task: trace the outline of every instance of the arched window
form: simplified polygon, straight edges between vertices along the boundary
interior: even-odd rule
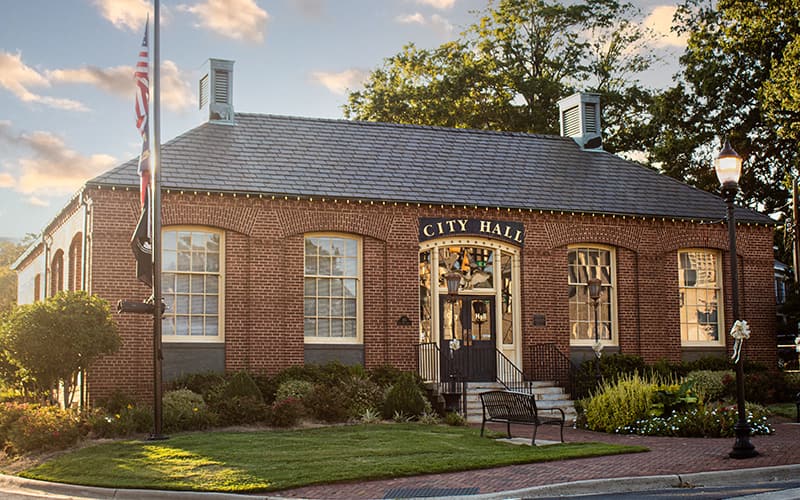
[[[55,253],[51,261],[50,292],[50,297],[54,296],[59,292],[64,290],[64,254],[63,250],[59,249]]]
[[[68,289],[73,291],[81,289],[82,248],[82,233],[76,234],[71,243],[69,248],[68,263]]]
[[[162,336],[164,341],[179,342],[223,342],[224,248],[224,233],[207,228],[180,227],[162,230],[162,292],[166,306],[166,311],[162,323]]]
[[[570,341],[572,345],[593,345],[595,337],[595,318],[598,330],[597,335],[599,340],[606,345],[616,345],[616,296],[615,253],[612,248],[595,246],[581,246],[569,247],[568,256],[568,276]],[[599,277],[602,287],[602,292],[596,310],[589,294],[588,280]]]
[[[41,294],[41,274],[37,273],[34,278],[34,291],[33,302],[36,302],[42,299]]]

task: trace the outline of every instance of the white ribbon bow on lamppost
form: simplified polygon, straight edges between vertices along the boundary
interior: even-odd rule
[[[750,335],[750,328],[745,320],[736,320],[731,329],[730,334],[735,340],[733,348],[733,352],[732,359],[734,363],[738,363],[740,356],[743,343],[745,339],[749,339]]]

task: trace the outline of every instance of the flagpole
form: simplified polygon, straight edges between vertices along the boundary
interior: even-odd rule
[[[157,440],[166,438],[162,433],[162,363],[163,359],[162,350],[162,322],[161,243],[161,152],[160,129],[160,0],[154,0],[153,63],[153,143],[152,204],[152,255],[153,271],[152,276],[153,306],[153,376],[154,408],[154,432],[150,439]]]

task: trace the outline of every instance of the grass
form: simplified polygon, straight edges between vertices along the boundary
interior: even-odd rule
[[[177,435],[165,441],[122,441],[87,447],[53,459],[20,474],[25,477],[50,481],[105,487],[232,492],[263,492],[323,483],[396,477],[484,468],[507,465],[647,451],[645,447],[616,445],[601,443],[569,443],[539,447],[511,445],[480,437],[477,429],[413,424],[378,424],[281,431],[193,433]]]
[[[781,416],[792,419],[795,419],[797,415],[797,405],[792,402],[790,403],[779,403],[768,405],[768,409],[772,414]]]

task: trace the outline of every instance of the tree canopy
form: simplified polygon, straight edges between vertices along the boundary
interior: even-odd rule
[[[640,87],[634,77],[653,63],[653,55],[637,50],[653,36],[634,21],[639,12],[631,4],[608,0],[589,0],[574,5],[545,0],[493,0],[476,22],[467,28],[458,39],[431,50],[420,49],[412,44],[405,46],[400,53],[386,59],[383,66],[372,71],[363,89],[349,94],[344,110],[346,117],[354,119],[441,126],[557,134],[560,130],[556,102],[578,89],[604,94],[604,118],[607,123],[607,150],[636,149],[639,144],[633,131],[650,99],[650,93]]]
[[[25,384],[36,392],[45,393],[54,388],[60,380],[64,383],[67,403],[78,372],[85,370],[101,355],[118,351],[121,342],[107,302],[100,298],[82,291],[72,292],[65,291],[45,300],[15,307],[5,318],[0,328],[0,347],[7,362],[18,369],[15,374],[5,374],[16,378],[11,383]]]
[[[718,184],[711,165],[724,137],[729,137],[733,146],[745,160],[741,182],[741,199],[745,204],[768,213],[787,210],[787,176],[797,174],[798,162],[797,140],[800,136],[797,74],[800,69],[800,1],[738,0],[687,0],[681,5],[676,18],[676,29],[689,34],[688,46],[681,60],[680,83],[660,94],[651,109],[653,117],[647,134],[652,140],[650,159],[670,175],[710,191],[716,191]]]

